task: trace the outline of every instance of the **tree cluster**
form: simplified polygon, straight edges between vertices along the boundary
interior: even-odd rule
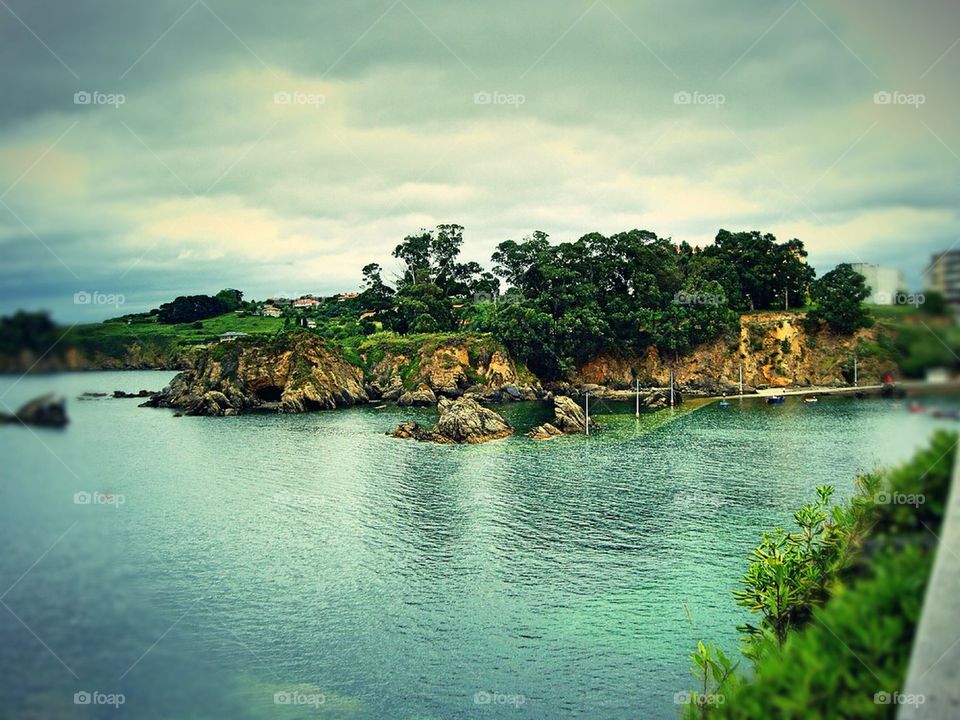
[[[203,295],[179,296],[170,302],[160,305],[156,313],[158,322],[166,324],[191,323],[231,312],[241,307],[243,292],[233,289],[225,289],[213,296]]]

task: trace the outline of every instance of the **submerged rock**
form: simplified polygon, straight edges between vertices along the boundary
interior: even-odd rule
[[[14,415],[0,415],[0,424],[6,423],[8,424],[19,423],[44,427],[65,427],[69,422],[66,412],[66,402],[63,397],[52,394],[48,394],[29,401],[19,408]]]
[[[132,393],[119,390],[114,390],[112,397],[116,399],[147,398],[148,398],[158,394],[158,391],[150,391],[143,389],[136,393]]]
[[[438,405],[440,416],[434,428],[426,429],[414,422],[406,422],[401,424],[391,433],[393,437],[446,444],[476,444],[507,437],[513,433],[513,429],[499,414],[482,406],[470,397],[462,397],[456,400],[442,398]]]

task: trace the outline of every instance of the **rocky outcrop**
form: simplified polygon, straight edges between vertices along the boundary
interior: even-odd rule
[[[550,423],[545,423],[534,428],[526,434],[533,439],[542,440],[551,439],[555,437],[562,436],[564,433],[560,430]]]
[[[58,428],[66,426],[69,422],[66,412],[66,403],[64,398],[53,394],[48,394],[29,401],[19,408],[14,415],[0,415],[0,424],[19,424]]]
[[[741,316],[739,331],[728,337],[722,337],[675,357],[660,354],[656,348],[651,348],[641,356],[622,356],[602,355],[578,367],[570,380],[574,386],[594,384],[629,392],[638,377],[642,387],[668,387],[672,367],[677,387],[687,395],[710,395],[733,394],[737,392],[741,362],[744,383],[751,388],[799,385],[838,386],[852,382],[850,359],[862,345],[877,347],[880,327],[865,328],[850,336],[838,336],[824,329],[812,333],[804,326],[804,314],[768,311]],[[897,375],[896,361],[889,354],[875,353],[860,357],[860,378],[879,378],[888,373]]]
[[[576,402],[566,395],[558,395],[553,398],[554,406],[554,419],[552,423],[546,423],[536,427],[526,434],[535,439],[549,439],[564,434],[583,433],[586,429],[587,420],[584,412]],[[596,429],[596,425],[591,419],[590,424],[591,430]]]
[[[367,402],[368,396],[363,385],[361,371],[347,362],[339,349],[334,349],[316,335],[308,332],[295,331],[273,338],[250,337],[209,347],[192,358],[193,367],[177,375],[163,391],[146,402],[145,406],[178,408],[188,415],[231,415],[247,410],[257,410],[294,413],[327,409]]]
[[[465,397],[454,400],[442,398],[438,404],[439,418],[433,429],[426,429],[414,422],[401,423],[392,433],[393,437],[446,444],[477,444],[507,437],[513,433],[513,428],[497,413],[480,405],[475,399]]]
[[[115,399],[124,399],[147,398],[158,394],[158,391],[151,391],[143,389],[136,393],[132,393],[120,390],[113,391],[112,397]]]
[[[656,390],[645,395],[641,401],[641,406],[653,410],[663,409],[671,407],[671,394],[669,390]],[[673,406],[679,406],[682,402],[682,397],[680,393],[675,390],[672,398]]]
[[[479,334],[440,336],[372,337],[359,348],[368,364],[365,376],[367,391],[371,398],[397,401],[401,404],[434,404],[439,397],[457,398],[465,395],[487,401],[533,400],[543,395],[540,383],[530,372],[512,360],[506,350],[490,336]],[[429,395],[423,390],[427,388],[434,397],[428,403]]]
[[[421,383],[418,387],[413,390],[402,393],[398,400],[398,404],[402,406],[431,406],[437,403],[437,398],[433,390],[425,383]]]

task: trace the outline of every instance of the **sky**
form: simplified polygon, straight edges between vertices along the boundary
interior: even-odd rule
[[[496,244],[542,230],[557,242],[638,228],[703,246],[720,230],[758,230],[804,241],[819,275],[841,262],[870,262],[900,268],[915,289],[931,252],[960,245],[960,96],[960,4],[953,0],[752,1],[604,0],[307,2],[247,0],[0,0],[0,311],[47,309],[61,322],[91,321],[148,309],[174,297],[237,287],[249,298],[356,290],[363,264],[379,261],[390,279],[397,265],[389,253],[404,236],[443,222],[465,225],[464,258],[487,264]]]

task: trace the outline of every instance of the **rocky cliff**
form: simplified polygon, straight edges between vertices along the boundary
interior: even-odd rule
[[[64,343],[53,347],[50,351],[43,353],[25,350],[15,354],[0,354],[0,373],[49,372],[59,372],[85,370],[136,370],[159,369],[184,369],[185,363],[182,350],[152,345],[147,343],[132,342],[113,355],[92,349],[69,346]]]
[[[603,355],[579,367],[571,378],[573,385],[594,384],[614,388],[631,388],[637,376],[642,386],[664,386],[668,384],[670,367],[674,368],[676,382],[681,388],[710,392],[732,392],[737,387],[739,370],[742,361],[744,384],[749,387],[804,385],[846,385],[852,377],[852,356],[858,355],[860,380],[875,382],[888,373],[897,374],[896,362],[878,345],[880,331],[876,327],[863,329],[851,336],[837,336],[826,330],[810,333],[803,325],[803,313],[759,312],[743,316],[739,332],[730,337],[723,337],[673,358],[653,348],[642,357]]]
[[[190,415],[229,415],[253,409],[281,412],[299,412],[334,408],[368,401],[361,370],[347,362],[341,352],[314,334],[306,332],[291,332],[275,338],[242,338],[213,345],[193,353],[188,359],[192,366],[175,377],[169,386],[144,405],[181,409]]]
[[[439,397],[455,398],[467,395],[490,401],[531,400],[543,395],[540,383],[530,372],[514,361],[503,347],[489,336],[475,334],[456,336],[408,336],[404,338],[371,338],[360,347],[366,370],[366,388],[372,399],[396,400],[405,405],[434,405]]]

